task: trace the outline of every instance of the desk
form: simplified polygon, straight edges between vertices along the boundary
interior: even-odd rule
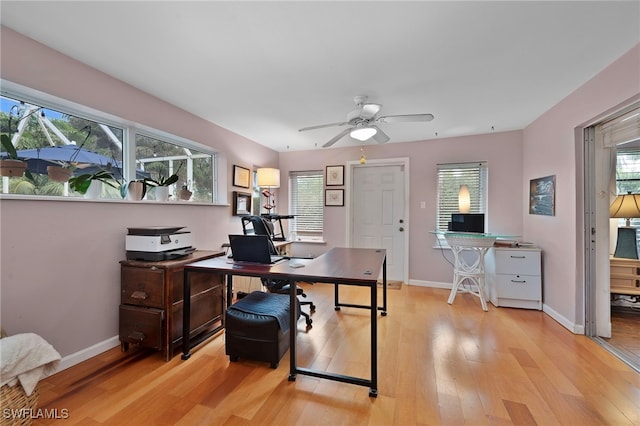
[[[314,259],[296,260],[305,263],[305,267],[295,268],[289,267],[289,260],[270,265],[252,264],[237,265],[225,258],[215,258],[192,263],[184,267],[184,294],[190,294],[190,274],[194,272],[227,275],[227,306],[231,303],[233,275],[323,283],[333,283],[336,288],[335,297],[338,305],[338,285],[366,286],[370,288],[370,305],[352,305],[356,307],[369,309],[371,314],[371,378],[367,379],[330,373],[296,366],[296,349],[297,321],[295,308],[290,310],[291,331],[290,336],[290,368],[289,381],[295,381],[297,374],[306,375],[369,387],[369,396],[377,397],[377,312],[380,308],[386,315],[386,292],[387,288],[386,271],[386,251],[381,249],[343,248],[334,248]],[[192,345],[187,327],[185,325],[183,336],[183,360],[189,359]],[[381,269],[383,276],[383,306],[378,308],[377,291],[377,279]],[[183,325],[190,323],[190,304],[186,298],[183,313]],[[290,301],[292,307],[297,303],[296,286],[290,286]],[[210,336],[202,336],[193,344],[194,346]]]

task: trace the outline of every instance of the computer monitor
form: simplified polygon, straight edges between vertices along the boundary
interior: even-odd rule
[[[466,232],[484,233],[484,214],[471,214],[453,213],[451,216],[451,222],[450,231]]]

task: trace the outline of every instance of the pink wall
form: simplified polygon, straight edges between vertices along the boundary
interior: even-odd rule
[[[410,199],[409,216],[409,281],[416,283],[452,283],[452,267],[442,257],[440,250],[432,248],[435,241],[430,233],[436,226],[437,172],[437,163],[487,161],[489,169],[488,232],[522,235],[522,220],[523,212],[521,176],[523,164],[522,158],[522,135],[520,131],[513,131],[472,136],[405,143],[391,143],[383,145],[365,145],[365,153],[368,160],[406,157],[410,159],[409,194]],[[290,171],[311,170],[324,170],[326,165],[338,165],[360,159],[360,147],[320,149],[309,155],[308,151],[281,153],[279,162],[282,176],[286,176]],[[325,208],[325,233],[326,245],[304,244],[294,248],[294,254],[301,255],[320,253],[330,247],[346,245],[346,206]],[[281,190],[280,206],[287,206],[287,194]],[[426,209],[420,208],[420,201],[426,201]],[[451,260],[451,252],[445,253]]]
[[[64,357],[118,336],[119,262],[125,256],[124,237],[127,227],[158,225],[186,226],[194,233],[196,247],[200,249],[219,249],[229,233],[241,232],[240,220],[232,215],[229,205],[212,206],[111,202],[37,201],[19,200],[6,197],[1,201],[0,214],[1,285],[0,324],[11,333],[34,332],[44,336]],[[236,164],[251,168],[255,164],[277,166],[278,156],[276,152],[166,103],[6,28],[1,27],[1,78],[16,83],[209,146],[225,154],[228,165],[226,181],[231,182],[232,165]],[[229,184],[224,198],[229,200],[233,187]]]
[[[576,223],[583,212],[579,208],[582,190],[577,184],[582,178],[577,174],[582,172],[581,158],[577,158],[575,128],[589,122],[611,108],[621,104],[640,93],[640,44],[636,46],[584,85],[541,116],[523,131],[523,152],[525,160],[523,171],[523,199],[526,203],[529,180],[549,175],[556,175],[556,216],[529,215],[525,210],[523,225],[525,237],[537,242],[544,251],[544,304],[566,323],[584,326],[584,284],[582,278],[582,251],[580,247],[576,248],[576,243],[581,237],[582,229],[577,229]]]

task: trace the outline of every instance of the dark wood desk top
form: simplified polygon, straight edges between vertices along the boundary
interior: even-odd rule
[[[232,259],[225,257],[219,257],[191,263],[186,266],[191,270],[209,270],[222,272],[228,274],[246,276],[257,276],[292,279],[300,281],[323,282],[332,283],[337,282],[347,284],[369,286],[376,283],[386,256],[386,251],[382,249],[342,248],[334,248],[314,259],[302,259],[286,260],[270,265],[243,263],[234,263]],[[297,263],[302,263],[306,266],[295,268],[290,266],[290,262]]]
[[[181,266],[186,264],[195,262],[204,259],[222,256],[226,253],[222,251],[196,250],[196,251],[185,256],[178,258],[169,260],[155,261],[131,260],[121,260],[120,264],[127,266],[148,267],[155,267],[161,269],[169,269],[177,266]]]

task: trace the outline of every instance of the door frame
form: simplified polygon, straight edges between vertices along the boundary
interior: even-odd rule
[[[358,168],[388,166],[404,166],[404,172],[403,176],[404,182],[404,203],[405,221],[404,226],[406,235],[404,239],[404,261],[402,267],[404,282],[409,285],[409,255],[410,219],[409,203],[410,175],[410,161],[408,157],[401,157],[397,158],[377,159],[367,160],[365,164],[360,164],[359,160],[347,161],[347,166],[345,172],[345,178],[346,192],[345,196],[346,216],[346,244],[348,248],[352,246],[353,219],[352,215],[353,211],[353,197],[351,197],[353,189],[353,169]]]

